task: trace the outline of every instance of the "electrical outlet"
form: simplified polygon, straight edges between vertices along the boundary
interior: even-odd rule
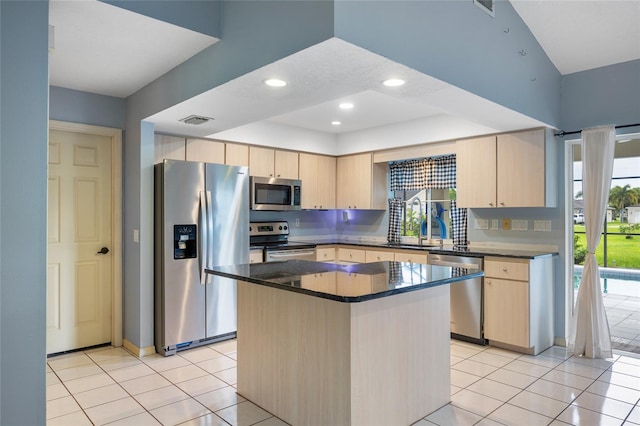
[[[300,225],[300,220],[301,219],[297,218],[295,220],[295,227],[299,227]]]
[[[511,219],[509,218],[503,218],[502,221],[502,229],[505,230],[510,230],[511,228]]]
[[[480,219],[476,218],[475,221],[475,229],[480,230],[487,230],[488,228],[488,220],[486,219]]]
[[[497,219],[492,219],[491,222],[491,229],[494,230],[498,230],[499,228],[499,220]]]
[[[511,226],[512,230],[523,231],[527,231],[528,229],[528,220],[512,220]]]
[[[551,230],[551,221],[549,220],[534,220],[533,228],[535,232],[536,231],[550,232]]]

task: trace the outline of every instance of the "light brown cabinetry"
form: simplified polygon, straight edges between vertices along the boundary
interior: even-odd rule
[[[154,164],[162,163],[164,159],[181,160],[185,160],[185,137],[180,137],[157,134],[154,137]]]
[[[394,261],[394,251],[384,251],[370,250],[366,250],[365,259],[367,263],[383,261]]]
[[[302,182],[302,198],[301,200],[303,209],[334,209],[336,205],[336,158],[327,156],[304,153],[299,153],[299,177]]]
[[[203,139],[186,139],[186,161],[195,161],[220,164],[225,164],[225,142]]]
[[[249,259],[250,263],[263,263],[263,253],[262,249],[258,249],[260,250],[250,250],[250,252]]]
[[[361,154],[338,157],[337,162],[336,195],[336,206],[340,209],[386,209],[388,191],[387,186],[387,163],[373,163],[372,153]]]
[[[329,247],[320,247],[316,249],[316,260],[322,262],[333,262],[336,258],[336,249],[333,245]]]
[[[553,345],[553,257],[549,256],[533,259],[495,258],[485,257],[484,302],[484,336],[492,345],[501,346],[533,354],[537,354]]]
[[[229,165],[242,166],[249,166],[249,146],[240,144],[226,143],[225,164]]]
[[[552,138],[547,138],[545,129],[532,130],[456,141],[457,199],[458,207],[478,208],[511,207],[552,207],[556,205],[555,148],[551,146]]]
[[[400,251],[395,253],[394,260],[398,262],[408,262],[413,263],[428,264],[428,255],[425,253],[421,253],[414,251]]]
[[[362,249],[351,248],[345,247],[338,247],[337,252],[337,260],[341,262],[356,263],[366,263],[366,250]]]
[[[285,151],[253,146],[249,147],[249,166],[251,175],[256,176],[281,178],[290,179],[298,179],[298,153],[291,151]]]

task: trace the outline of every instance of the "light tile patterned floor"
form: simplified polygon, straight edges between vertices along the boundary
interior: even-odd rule
[[[54,425],[217,425],[250,425],[275,426],[287,424],[236,394],[236,341],[229,341],[181,352],[171,357],[151,356],[139,359],[120,348],[107,347],[50,358],[47,363],[47,425]],[[616,351],[613,360],[593,360],[568,356],[564,348],[554,347],[535,357],[490,347],[479,346],[453,340],[451,344],[451,403],[420,420],[416,425],[566,425],[640,425],[640,356]]]
[[[640,353],[640,297],[627,296],[608,293],[603,295],[603,300],[609,324],[613,348],[631,352]],[[636,281],[629,281],[630,285],[635,285],[640,286],[640,282]]]

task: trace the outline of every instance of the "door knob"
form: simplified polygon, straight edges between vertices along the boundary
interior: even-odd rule
[[[110,250],[106,247],[102,247],[97,253],[97,254],[101,254],[103,255],[108,253],[109,251]]]

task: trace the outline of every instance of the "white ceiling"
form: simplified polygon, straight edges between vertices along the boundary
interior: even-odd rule
[[[151,117],[158,131],[193,136],[207,136],[256,122],[268,122],[336,135],[418,119],[458,119],[499,131],[538,126],[543,124],[457,88],[337,39],[331,39],[234,80]],[[93,0],[70,1],[52,0],[50,7],[50,24],[55,26],[55,47],[50,56],[50,85],[119,97],[127,97],[217,40],[213,38]],[[514,6],[561,73],[568,73],[640,58],[640,0],[619,1],[545,0],[512,0]],[[201,126],[186,125],[177,120],[191,114],[215,117],[213,121]],[[382,80],[392,76],[402,76],[408,83],[401,88],[391,89],[379,85]],[[262,80],[274,76],[284,78],[290,85],[278,90],[264,86]],[[350,101],[356,105],[352,111],[339,111],[336,104],[341,101]],[[331,126],[331,120],[342,121],[342,126]]]

